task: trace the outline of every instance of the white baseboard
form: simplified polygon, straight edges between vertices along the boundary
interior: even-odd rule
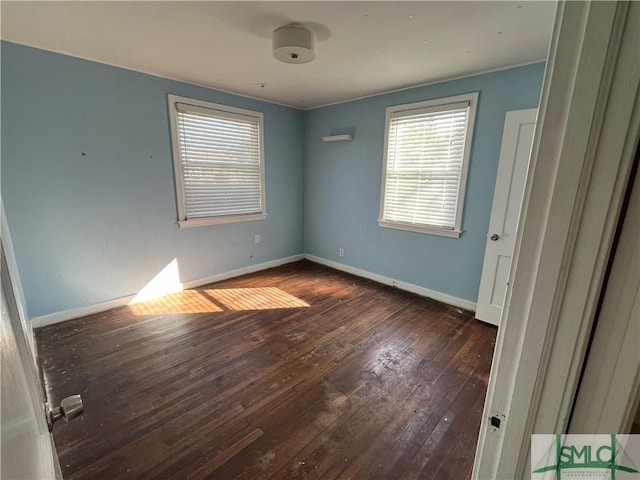
[[[31,319],[31,324],[34,329],[39,328],[77,318],[98,313],[126,305],[136,296],[134,294],[129,296],[115,299],[83,307],[80,307],[35,317]]]
[[[83,307],[80,307],[36,317],[31,320],[32,328],[39,328],[57,323],[106,311],[110,309],[127,305],[133,300],[136,294],[127,296]],[[264,270],[304,259],[306,255],[300,254],[295,256],[286,257],[271,261],[249,266],[234,270],[217,274],[200,279],[188,281],[182,284],[183,289],[195,288],[204,285]]]
[[[211,283],[217,282],[228,279],[260,271],[301,260],[305,258],[304,253],[292,256],[286,257],[271,261],[249,266],[234,270],[214,275],[204,278],[183,283],[183,288],[186,289],[194,288]]]
[[[361,277],[376,281],[376,282],[391,286],[454,306],[475,312],[477,303],[445,294],[412,284],[381,275],[332,261],[314,255],[306,254],[305,258],[313,262],[320,264]]]
[[[377,274],[308,254],[300,254],[217,274],[200,279],[183,282],[183,289],[195,288],[204,285],[264,270],[304,259],[320,264],[383,284],[388,285],[467,310],[475,311],[477,303],[438,292],[429,289],[381,275]],[[32,329],[39,328],[69,320],[106,311],[115,308],[127,305],[135,298],[135,294],[83,307],[80,307],[36,317],[31,320]]]

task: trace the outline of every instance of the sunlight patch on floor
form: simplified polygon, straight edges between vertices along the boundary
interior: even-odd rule
[[[224,311],[220,307],[200,292],[196,290],[187,290],[170,294],[144,302],[137,303],[128,305],[130,310],[135,316],[148,315],[175,314],[207,313]]]
[[[296,308],[309,307],[308,303],[275,287],[266,287],[262,288],[211,289],[204,290],[205,293],[224,306],[231,310],[259,310],[289,308]]]
[[[187,290],[171,293],[144,301],[132,302],[127,306],[134,316],[151,315],[212,313],[228,310],[237,311],[301,308],[309,307],[308,303],[275,287],[265,287],[263,288],[207,289],[203,290]]]

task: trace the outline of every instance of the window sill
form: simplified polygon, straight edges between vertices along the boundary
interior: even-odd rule
[[[423,226],[408,224],[384,221],[379,219],[378,223],[380,227],[389,228],[407,231],[443,236],[451,238],[458,238],[462,235],[462,230],[451,230],[434,227]]]
[[[179,220],[178,224],[180,228],[187,228],[221,224],[235,223],[262,220],[266,219],[267,214],[253,214],[251,215],[238,215],[228,216],[210,217],[198,218],[183,220]]]

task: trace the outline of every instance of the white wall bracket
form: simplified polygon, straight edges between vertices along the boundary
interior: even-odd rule
[[[326,136],[322,137],[323,141],[326,142],[334,142],[347,141],[351,141],[353,138],[353,136],[349,134],[342,134],[338,135],[334,135]]]

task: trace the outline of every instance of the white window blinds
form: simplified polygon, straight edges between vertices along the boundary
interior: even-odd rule
[[[263,214],[263,199],[261,128],[261,117],[175,102],[175,116],[183,201],[183,220],[211,217]]]
[[[430,107],[396,111],[389,114],[384,195],[381,221],[451,230],[459,227],[457,223],[461,183],[466,151],[465,145],[469,120],[470,102],[466,101]]]

